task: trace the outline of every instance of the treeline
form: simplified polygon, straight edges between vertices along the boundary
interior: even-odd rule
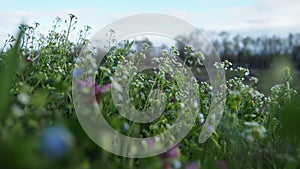
[[[287,59],[293,63],[298,70],[300,70],[300,33],[289,34],[289,35],[284,37],[275,35],[271,36],[264,36],[252,37],[240,35],[232,35],[227,32],[223,32],[219,33],[214,33],[210,35],[210,39],[222,60],[228,60],[233,63],[234,66],[240,66],[249,68],[262,69],[270,68],[275,59]],[[179,35],[178,39],[191,43],[199,41],[199,32],[195,32],[186,37],[180,36]],[[140,41],[135,41],[138,49],[143,47],[142,43],[147,43],[150,47],[154,45],[149,39],[145,39]],[[183,59],[184,51],[184,46],[186,45],[181,42],[177,42],[176,47],[180,53],[179,57]],[[169,48],[164,43],[161,47],[163,49]]]
[[[253,38],[253,37],[238,35],[232,36],[227,32],[222,32],[213,37],[213,43],[218,53],[222,60],[230,60],[233,64],[250,68],[258,68],[262,69],[271,67],[274,60],[280,57],[284,57],[289,60],[293,62],[298,69],[300,69],[300,33],[290,34],[285,37],[275,36],[277,35],[269,36],[261,36]]]

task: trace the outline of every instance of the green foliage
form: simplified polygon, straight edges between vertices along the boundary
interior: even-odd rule
[[[18,58],[20,42],[24,32],[20,31],[20,32],[17,38],[16,42],[10,51],[9,51],[5,54],[1,53],[0,57],[1,57],[0,73],[0,77],[2,77],[2,83],[0,83],[0,104],[1,102],[0,109],[0,121],[2,118],[3,115],[5,118],[6,110],[7,112],[6,107],[8,104],[9,98],[8,100],[9,92],[11,86],[10,86],[14,78],[14,74],[18,67]]]

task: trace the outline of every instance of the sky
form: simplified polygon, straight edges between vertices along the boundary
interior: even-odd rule
[[[82,28],[84,24],[92,27],[91,34],[92,35],[106,25],[116,20],[130,15],[142,13],[156,13],[169,14],[185,20],[197,27],[206,30],[218,32],[225,31],[247,35],[254,36],[265,35],[285,35],[292,33],[300,32],[300,0],[204,0],[178,0],[154,0],[150,1],[132,0],[89,0],[84,1],[74,0],[45,0],[41,1],[33,0],[0,0],[0,44],[5,40],[8,34],[15,34],[20,23],[32,24],[34,22],[40,23],[40,32],[45,33],[51,28],[52,22],[56,17],[60,17],[64,19],[68,18],[70,12],[78,17],[78,27]]]

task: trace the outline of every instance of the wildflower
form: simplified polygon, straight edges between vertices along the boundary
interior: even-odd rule
[[[149,148],[153,149],[155,146],[155,142],[152,140],[147,140],[147,145],[148,143]]]
[[[84,72],[83,71],[81,68],[76,68],[78,69],[73,70],[72,75],[73,78],[77,78],[82,76]]]
[[[258,82],[258,78],[254,77],[252,77],[248,80],[254,83],[257,83]]]
[[[49,157],[54,158],[60,158],[64,156],[70,148],[72,140],[72,137],[68,130],[66,128],[57,126],[54,126],[44,129],[41,139],[41,147],[44,154]]]
[[[204,125],[205,123],[204,115],[200,112],[199,114],[200,122],[201,125]]]
[[[225,68],[225,64],[223,62],[219,63],[221,62],[215,62],[213,66],[218,69],[224,69]]]
[[[111,88],[111,84],[109,83],[103,86],[101,86],[97,84],[92,82],[92,78],[90,77],[88,77],[87,82],[85,82],[81,80],[77,80],[77,82],[84,93],[89,95],[91,98],[92,99],[95,95],[97,103],[100,103],[102,100],[105,93]]]
[[[182,109],[185,108],[185,104],[184,103],[180,103],[180,106]]]
[[[31,54],[29,53],[25,54],[22,54],[20,57],[20,59],[24,57],[26,57],[25,61],[28,62],[32,61],[31,56]]]
[[[17,117],[20,117],[24,115],[24,110],[20,107],[18,105],[14,105],[12,106],[12,110],[13,114]]]
[[[111,88],[111,84],[109,83],[103,86],[96,85],[95,88],[95,93],[99,93],[100,92],[104,94]]]
[[[26,59],[26,62],[28,62],[32,61],[31,56],[30,58],[30,54]]]
[[[196,109],[198,107],[198,103],[197,100],[194,100],[194,104],[193,104]]]
[[[130,126],[129,125],[126,121],[123,126],[124,130],[127,131],[128,131]]]
[[[198,163],[196,162],[192,162],[188,164],[185,168],[186,169],[198,169],[199,167],[198,168]]]
[[[169,150],[166,152],[159,155],[163,162],[163,169],[171,169],[171,167],[169,161],[170,158],[178,158],[179,156],[178,148],[178,144],[174,144],[176,145],[174,146]]]
[[[261,112],[264,113],[265,111],[265,109],[263,105]]]
[[[159,156],[164,159],[167,158],[177,158],[179,155],[178,148],[178,144],[174,146],[171,148],[171,149],[164,153]]]
[[[19,94],[17,97],[18,101],[24,105],[27,105],[29,103],[30,99],[30,98],[27,94],[23,93]]]
[[[245,73],[246,76],[250,75],[250,73],[251,72],[247,71]]]
[[[177,159],[173,161],[173,164],[174,168],[178,169],[182,167],[182,163],[178,160]]]
[[[81,88],[88,87],[89,88],[93,87],[94,83],[92,82],[92,78],[90,77],[88,77],[87,82],[81,80],[77,80],[77,82],[80,87]]]
[[[98,103],[100,103],[103,98],[104,94],[109,90],[110,87],[111,89],[111,84],[107,84],[103,86],[96,85],[95,90],[95,94],[97,102]]]

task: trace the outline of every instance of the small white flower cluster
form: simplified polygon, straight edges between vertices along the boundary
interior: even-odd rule
[[[213,66],[218,69],[224,69],[225,67],[225,66],[224,62],[219,63],[221,62],[215,62]]]
[[[199,116],[201,126],[203,123],[204,125],[205,120],[204,116],[200,111]]]
[[[236,67],[238,68],[234,70],[242,75],[246,76],[250,75],[250,73],[249,69],[241,67]]]
[[[258,137],[259,137],[259,139],[265,138],[266,136],[267,131],[264,126],[259,124],[260,123],[254,122],[244,122],[244,124],[246,127],[246,129],[240,134],[249,141],[251,142],[255,141],[255,138]]]
[[[233,71],[232,64],[232,63],[227,60],[223,61],[225,62],[215,62],[213,66],[218,69],[221,69]]]

